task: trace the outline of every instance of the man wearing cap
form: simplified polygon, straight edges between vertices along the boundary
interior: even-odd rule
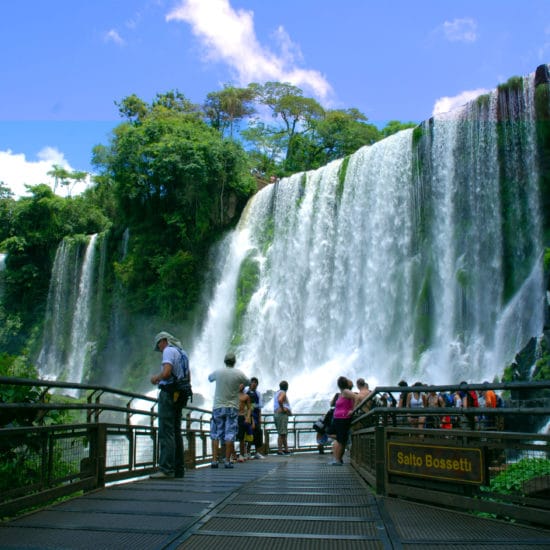
[[[234,449],[234,444],[237,434],[238,424],[239,390],[240,384],[249,385],[249,379],[241,370],[234,368],[236,358],[234,353],[228,352],[224,358],[225,367],[216,370],[208,376],[209,382],[216,382],[211,425],[212,452],[213,460],[211,464],[212,468],[218,468],[218,456],[220,440],[225,444],[225,468],[234,468],[231,459]]]
[[[169,333],[162,331],[157,334],[155,338],[154,350],[162,353],[161,367],[159,373],[152,376],[150,380],[152,384],[158,385],[159,390],[158,401],[158,421],[160,454],[159,459],[159,471],[149,476],[154,479],[177,477],[184,477],[183,442],[181,432],[182,409],[187,403],[187,396],[181,397],[174,392],[174,384],[177,379],[186,378],[190,384],[190,374],[187,363],[184,359],[185,353],[182,349],[179,341]]]

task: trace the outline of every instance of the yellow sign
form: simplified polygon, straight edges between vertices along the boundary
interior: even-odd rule
[[[388,442],[387,447],[387,468],[390,473],[452,481],[462,483],[481,484],[483,480],[483,461],[481,449],[477,448],[469,448]]]

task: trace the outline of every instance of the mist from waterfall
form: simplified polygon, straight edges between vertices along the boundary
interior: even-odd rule
[[[436,116],[414,130],[406,130],[356,152],[347,162],[338,160],[318,170],[291,176],[265,188],[252,198],[236,230],[228,238],[220,253],[220,277],[201,333],[191,348],[193,371],[206,373],[222,364],[225,351],[232,347],[237,353],[239,367],[260,379],[260,390],[275,389],[282,378],[290,381],[289,395],[311,397],[333,395],[337,376],[364,377],[370,385],[395,384],[401,379],[431,383],[477,382],[497,376],[531,336],[541,333],[543,320],[542,235],[538,185],[533,98],[533,77],[525,78],[523,93],[510,94],[505,105],[497,90],[449,114]],[[239,289],[246,276],[254,280],[254,292],[246,297]],[[193,384],[208,397],[213,391],[196,375]],[[497,111],[507,114],[506,123],[497,124]]]

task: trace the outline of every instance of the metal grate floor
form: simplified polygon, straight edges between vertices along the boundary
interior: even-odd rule
[[[90,550],[130,548],[134,550],[248,548],[272,550],[438,549],[449,544],[465,549],[490,547],[502,549],[550,548],[550,531],[512,525],[397,499],[376,497],[349,464],[336,468],[327,465],[327,457],[311,454],[276,457],[239,464],[232,470],[203,468],[186,473],[184,480],[139,480],[133,483],[109,487],[0,525],[0,548],[5,549],[53,549]]]

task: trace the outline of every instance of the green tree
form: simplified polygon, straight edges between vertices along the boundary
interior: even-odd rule
[[[132,95],[126,97],[119,103],[115,102],[115,104],[119,110],[119,114],[128,121],[136,123],[140,121],[147,113],[147,104],[133,93]]]
[[[324,108],[313,98],[304,97],[303,92],[300,88],[287,83],[268,82],[262,86],[258,86],[258,94],[261,103],[265,105],[271,110],[273,117],[282,120],[286,139],[285,170],[291,170],[290,159],[296,158],[293,148],[295,144],[295,137],[299,134],[306,134],[312,130],[316,121],[324,116]]]
[[[13,194],[9,188],[2,182],[0,182],[0,243],[9,236],[9,234],[15,201],[13,198]]]
[[[51,269],[57,246],[64,236],[71,234],[100,232],[109,226],[109,221],[98,208],[90,204],[83,198],[72,199],[57,196],[47,184],[41,184],[27,187],[32,196],[22,198],[14,202],[6,238],[0,243],[0,247],[8,253],[4,274],[4,292],[2,303],[4,310],[0,313],[3,323],[3,329],[0,334],[0,338],[5,342],[4,350],[16,354],[25,343],[34,324],[42,320],[46,303]]]
[[[242,137],[253,147],[247,151],[254,172],[259,179],[267,180],[269,176],[279,172],[278,166],[280,159],[284,158],[286,147],[285,133],[273,126],[269,126],[259,120],[253,120],[248,125],[241,133]]]
[[[84,171],[73,171],[68,174],[67,182],[68,190],[68,196],[70,197],[73,189],[76,184],[84,182],[88,176],[88,173]]]
[[[391,120],[382,128],[381,133],[383,137],[387,137],[400,131],[404,129],[410,128],[414,128],[419,125],[413,122],[409,122],[403,123],[397,120]]]
[[[344,157],[353,153],[363,146],[372,144],[380,139],[381,135],[376,126],[366,123],[367,117],[357,109],[349,109],[345,110],[330,110],[326,112],[324,117],[315,123],[315,134],[312,140],[317,155],[312,160],[315,168],[321,166],[333,160]]]
[[[58,185],[68,185],[68,180],[70,175],[68,171],[63,167],[54,163],[51,170],[47,172],[47,176],[48,175],[54,178],[54,183],[53,192],[55,193]]]
[[[129,291],[129,301],[137,311],[152,312],[175,319],[195,304],[200,292],[200,276],[209,246],[218,235],[236,221],[244,204],[256,186],[250,174],[246,155],[241,146],[234,142],[222,139],[219,133],[187,110],[156,103],[148,107],[138,124],[125,122],[115,128],[109,148],[96,148],[93,161],[100,171],[99,185],[111,185],[115,203],[117,225],[130,228],[132,245],[126,258],[115,266],[117,276]]]
[[[172,90],[164,93],[158,93],[151,105],[151,109],[155,109],[162,108],[168,110],[166,111],[190,114],[198,117],[200,114],[200,108],[185,97],[186,96],[177,90]],[[147,114],[147,105],[146,110],[143,114]]]
[[[229,131],[229,138],[233,139],[235,124],[242,119],[255,113],[254,101],[257,97],[258,91],[257,85],[253,84],[249,84],[247,88],[237,88],[226,84],[221,91],[208,93],[204,108],[205,114],[211,125],[219,131],[223,137],[228,129]]]

